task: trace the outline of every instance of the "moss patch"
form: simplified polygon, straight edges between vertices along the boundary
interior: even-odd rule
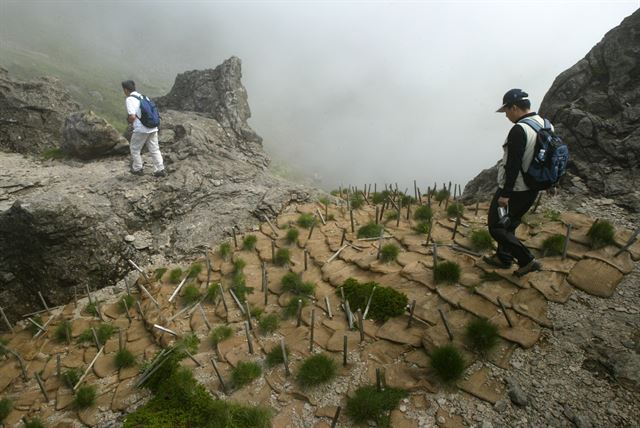
[[[600,220],[592,225],[586,235],[590,238],[591,244],[592,249],[598,249],[608,245],[614,245],[614,240],[615,230],[611,223],[605,220]]]
[[[482,354],[485,354],[495,347],[498,342],[498,327],[494,324],[484,318],[477,318],[468,323],[465,330],[465,339],[470,348]]]
[[[543,241],[542,246],[543,254],[546,256],[558,256],[563,254],[564,247],[565,243],[565,237],[560,234],[555,234],[548,237]]]
[[[485,229],[476,229],[471,232],[470,239],[473,250],[478,251],[484,251],[493,248],[493,241],[491,236],[489,232]]]
[[[452,383],[460,379],[464,371],[465,364],[461,353],[452,345],[444,345],[434,350],[431,356],[431,360],[430,364],[432,369],[440,380],[446,383]]]
[[[323,354],[316,354],[306,359],[300,367],[296,377],[297,382],[304,388],[326,383],[333,379],[337,373],[337,365],[333,359]]]
[[[435,268],[434,278],[436,283],[455,283],[459,281],[461,272],[460,266],[456,262],[444,261],[438,263]]]
[[[376,289],[371,300],[368,317],[379,322],[384,322],[393,317],[402,315],[405,311],[408,300],[406,295],[392,288],[381,286],[375,282],[361,283],[353,278],[349,278],[336,291],[336,295],[341,295],[340,288],[344,290],[345,297],[349,302],[351,310],[355,312],[358,308],[364,312],[369,298],[375,285]]]

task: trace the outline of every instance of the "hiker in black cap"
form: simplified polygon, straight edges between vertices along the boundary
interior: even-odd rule
[[[491,256],[482,258],[487,263],[496,267],[506,269],[511,267],[514,259],[519,267],[514,273],[517,277],[541,269],[541,264],[528,249],[515,235],[515,231],[521,222],[522,216],[528,211],[535,201],[538,191],[529,189],[525,183],[522,172],[527,170],[533,159],[537,135],[535,130],[529,125],[519,122],[524,119],[530,119],[544,125],[544,120],[535,112],[530,111],[531,104],[527,93],[520,89],[511,89],[503,96],[503,104],[496,112],[504,112],[507,118],[515,124],[511,129],[503,146],[504,155],[498,166],[498,188],[491,202],[488,214],[488,226],[490,234],[498,244],[497,253]]]

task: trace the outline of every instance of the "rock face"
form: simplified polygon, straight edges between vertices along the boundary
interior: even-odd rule
[[[174,85],[169,94],[156,100],[157,105],[161,108],[202,113],[216,119],[223,128],[232,130],[240,139],[261,143],[262,138],[255,133],[246,122],[251,116],[246,90],[241,83],[241,60],[236,57],[232,57],[214,69],[188,71],[177,76]]]
[[[66,119],[62,131],[62,138],[60,148],[65,154],[87,160],[95,158],[116,152],[126,153],[128,150],[128,144],[125,138],[121,136],[117,130],[102,118],[91,111],[82,111],[70,114]]]
[[[540,108],[540,113],[551,120],[557,131],[569,146],[571,155],[568,174],[562,181],[562,190],[577,194],[582,193],[614,199],[617,203],[636,212],[640,211],[640,145],[640,9],[606,35],[582,60],[558,76],[544,98]],[[465,186],[463,199],[467,201],[486,197],[487,191],[495,181],[497,170],[495,166],[484,171]]]
[[[465,185],[463,193],[462,200],[466,203],[480,201],[485,201],[491,198],[497,189],[497,169],[498,163],[492,167],[484,170],[473,179]]]
[[[73,101],[60,82],[54,78],[46,77],[27,82],[16,80],[10,77],[5,69],[0,68],[0,150],[21,153],[39,153],[45,149],[56,147],[61,135],[61,130],[65,117],[70,113],[79,109],[79,105]]]
[[[131,270],[126,261],[129,257],[145,266],[153,256],[162,255],[169,258],[180,258],[198,253],[231,232],[232,225],[244,230],[258,223],[264,215],[273,216],[292,201],[305,201],[314,191],[271,175],[267,168],[269,160],[257,139],[246,139],[224,126],[248,115],[245,95],[236,112],[227,103],[227,116],[221,122],[207,114],[169,110],[162,111],[161,148],[169,176],[161,179],[154,178],[150,167],[145,168],[145,176],[132,176],[128,170],[128,156],[102,158],[89,163],[70,160],[41,162],[15,154],[1,154],[0,159],[0,300],[11,317],[41,308],[36,292],[40,290],[50,305],[66,302],[73,293],[73,287],[101,287],[114,284]],[[239,68],[219,66],[215,80],[209,82],[210,87],[201,87],[204,93],[213,93],[239,76]],[[197,72],[193,72],[194,82],[182,78],[181,83],[190,88],[205,84]],[[236,129],[249,129],[245,122],[237,122]],[[174,88],[171,93],[179,95],[179,90]],[[244,93],[244,89],[235,88],[237,93]]]

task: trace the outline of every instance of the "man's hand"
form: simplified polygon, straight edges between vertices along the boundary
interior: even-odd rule
[[[504,197],[499,197],[497,202],[500,207],[508,208],[506,207],[508,207],[509,199],[510,198]]]

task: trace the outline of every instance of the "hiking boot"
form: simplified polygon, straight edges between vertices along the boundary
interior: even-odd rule
[[[163,169],[158,171],[157,171],[153,173],[153,176],[156,177],[166,177],[167,175],[167,173],[165,169]]]
[[[483,256],[483,261],[491,266],[496,267],[502,269],[507,269],[511,267],[511,262],[506,262],[502,260],[496,255],[495,254],[491,256]]]
[[[143,169],[135,170],[131,169],[130,172],[131,174],[135,175],[140,176],[144,175],[144,171]]]
[[[542,268],[542,264],[538,261],[536,259],[532,259],[529,263],[524,266],[521,267],[515,271],[514,270],[514,275],[518,277],[522,277],[528,273],[535,271],[540,271]]]

